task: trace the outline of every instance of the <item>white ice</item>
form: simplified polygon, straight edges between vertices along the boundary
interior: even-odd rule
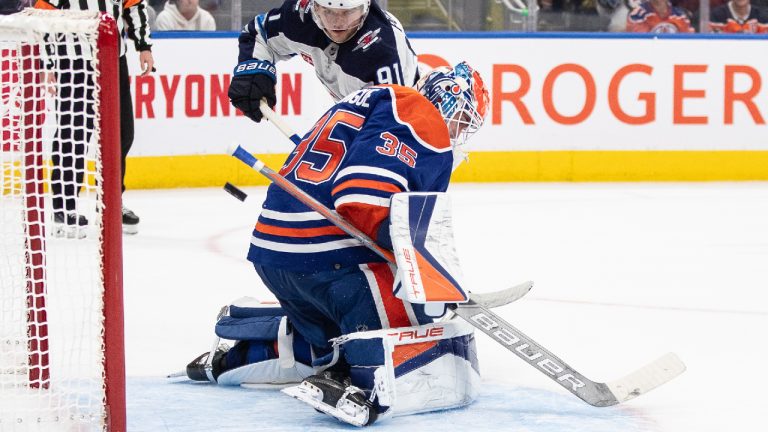
[[[480,333],[478,337],[481,370],[486,386],[476,403],[465,409],[394,419],[375,425],[375,430],[495,430],[536,432],[573,431],[758,432],[767,431],[768,384],[766,334],[768,330],[768,183],[517,184],[451,185],[457,246],[471,291],[491,291],[530,279],[536,281],[533,291],[521,301],[497,310],[502,316],[594,381],[611,381],[669,351],[676,352],[689,368],[683,375],[650,393],[613,408],[591,408]],[[242,295],[271,298],[244,256],[266,188],[244,188],[250,197],[242,204],[220,189],[126,191],[124,202],[141,217],[140,234],[124,237],[129,431],[236,431],[269,430],[292,431],[350,429],[275,391],[217,387],[163,378],[168,373],[177,371],[210,346],[215,315],[221,306]]]

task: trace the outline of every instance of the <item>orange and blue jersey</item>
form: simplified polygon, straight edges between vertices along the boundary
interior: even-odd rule
[[[666,16],[662,16],[654,7],[650,1],[642,1],[627,15],[627,32],[650,33],[691,33],[695,31],[685,10],[674,6],[667,1],[667,12]]]
[[[737,18],[733,10],[730,2],[713,9],[711,13],[710,24],[711,30],[716,33],[750,33],[757,34],[768,33],[768,14],[763,10],[754,6],[750,6],[750,11],[745,19]]]
[[[335,211],[375,240],[379,228],[389,215],[389,199],[394,192],[425,191],[444,192],[448,187],[453,159],[447,127],[438,110],[425,98],[412,88],[393,85],[366,88],[349,95],[325,113],[290,155],[280,171],[281,175],[327,207]],[[275,185],[271,185],[252,236],[248,259],[256,264],[295,271],[322,271],[366,263],[383,262],[383,259]]]

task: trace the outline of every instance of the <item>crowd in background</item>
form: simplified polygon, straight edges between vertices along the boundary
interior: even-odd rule
[[[378,1],[400,19],[407,31],[447,31],[519,30],[554,31],[609,31],[618,32],[691,33],[696,31],[731,33],[768,33],[768,0],[709,0],[709,19],[701,26],[700,0],[538,0],[538,8],[534,11],[510,11],[497,1],[437,0]],[[238,30],[256,15],[280,5],[283,0],[143,0],[147,3],[150,26],[153,31]],[[0,0],[0,14],[12,13],[33,4],[35,0]],[[520,24],[533,19],[536,23],[533,27]]]

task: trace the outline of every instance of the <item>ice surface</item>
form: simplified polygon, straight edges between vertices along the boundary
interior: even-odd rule
[[[768,376],[762,369],[768,354],[764,334],[768,328],[768,183],[509,184],[451,186],[458,253],[471,291],[490,291],[532,278],[536,283],[532,292],[519,302],[497,310],[503,317],[594,381],[611,381],[672,350],[689,366],[682,376],[628,403],[612,408],[591,408],[482,335],[478,335],[481,370],[487,384],[476,403],[465,409],[392,419],[375,425],[376,430],[422,430],[426,428],[520,431],[762,432],[768,430],[766,415]],[[164,378],[210,347],[215,314],[222,305],[242,295],[271,298],[244,256],[266,188],[244,188],[250,197],[242,204],[220,189],[127,191],[124,202],[141,217],[140,234],[125,237],[125,283],[129,429],[135,431],[352,430],[275,391],[223,388]]]

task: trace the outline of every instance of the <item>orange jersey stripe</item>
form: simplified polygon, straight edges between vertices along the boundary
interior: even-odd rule
[[[380,293],[387,318],[388,318],[390,327],[405,327],[413,325],[407,315],[403,301],[394,296],[393,290],[394,280],[394,275],[392,270],[387,263],[369,263],[367,265],[373,273]]]
[[[411,88],[399,86],[389,86],[393,91],[395,97],[393,102],[398,116],[400,120],[409,124],[420,139],[436,149],[450,149],[451,147],[448,129],[445,122],[437,108],[418,92]]]
[[[34,5],[34,8],[39,9],[47,10],[51,10],[56,9],[54,6],[47,2],[43,0],[37,0]]]
[[[379,181],[359,179],[353,179],[341,183],[332,190],[332,195],[337,193],[342,190],[355,187],[364,188],[396,193],[401,192],[401,188],[393,184]]]
[[[279,227],[258,222],[255,227],[256,230],[261,233],[271,235],[277,235],[287,237],[303,238],[330,235],[346,235],[346,233],[339,228],[334,226],[314,228],[289,228]]]
[[[394,366],[396,367],[432,348],[438,344],[435,340],[430,342],[424,342],[412,344],[396,346],[392,355]]]
[[[125,0],[123,6],[124,9],[127,9],[141,2],[143,0]]]

